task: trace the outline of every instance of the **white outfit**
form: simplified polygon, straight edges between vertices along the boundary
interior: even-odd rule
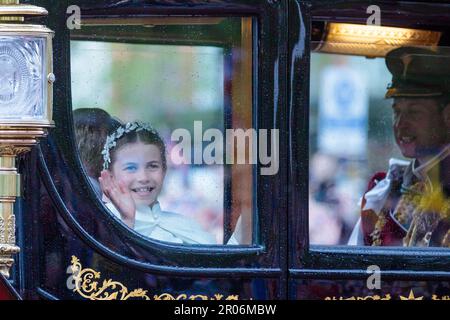
[[[216,244],[214,237],[209,233],[202,230],[201,226],[191,219],[179,214],[166,211],[162,211],[158,202],[156,202],[151,209],[149,206],[140,206],[136,208],[134,230],[143,235],[153,239],[167,242],[183,244]],[[117,217],[121,218],[120,213],[112,203],[106,203],[107,208]]]

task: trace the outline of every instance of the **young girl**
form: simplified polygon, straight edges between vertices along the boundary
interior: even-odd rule
[[[157,240],[183,244],[215,244],[214,237],[201,229],[199,225],[190,219],[178,214],[161,210],[157,199],[162,189],[167,168],[165,145],[158,133],[149,125],[145,123],[133,122],[121,126],[107,138],[102,154],[104,159],[103,170],[99,179],[102,190],[108,201],[106,205],[112,212],[131,228],[144,235]]]

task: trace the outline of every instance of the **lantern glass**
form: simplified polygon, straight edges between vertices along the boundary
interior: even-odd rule
[[[0,120],[23,121],[43,120],[47,119],[47,106],[46,51],[46,37],[18,36],[0,36]]]

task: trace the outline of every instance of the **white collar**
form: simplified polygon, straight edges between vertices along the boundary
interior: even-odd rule
[[[159,221],[162,214],[162,211],[160,205],[158,201],[156,201],[153,205],[152,207],[145,205],[137,206],[136,209],[136,220],[139,220],[145,222],[157,222]]]
[[[439,152],[424,163],[418,166],[416,165],[418,164],[417,159],[414,159],[412,165],[412,171],[415,176],[422,180],[429,180],[428,174],[428,171],[448,156],[450,155],[450,144],[448,144],[442,148]]]

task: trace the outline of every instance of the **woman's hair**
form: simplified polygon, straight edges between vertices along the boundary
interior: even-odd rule
[[[76,144],[79,152],[80,158],[89,176],[93,178],[99,178],[102,168],[103,160],[101,155],[107,136],[116,130],[122,124],[116,119],[111,117],[107,112],[102,109],[96,108],[80,108],[73,111],[73,113]]]
[[[113,133],[108,138],[103,149],[104,165],[104,169],[110,168],[115,161],[117,152],[124,146],[131,143],[141,142],[145,144],[152,144],[157,146],[160,152],[162,161],[162,167],[165,172],[167,168],[166,149],[164,142],[156,130],[155,130],[148,124],[136,122],[132,122],[121,126]]]

